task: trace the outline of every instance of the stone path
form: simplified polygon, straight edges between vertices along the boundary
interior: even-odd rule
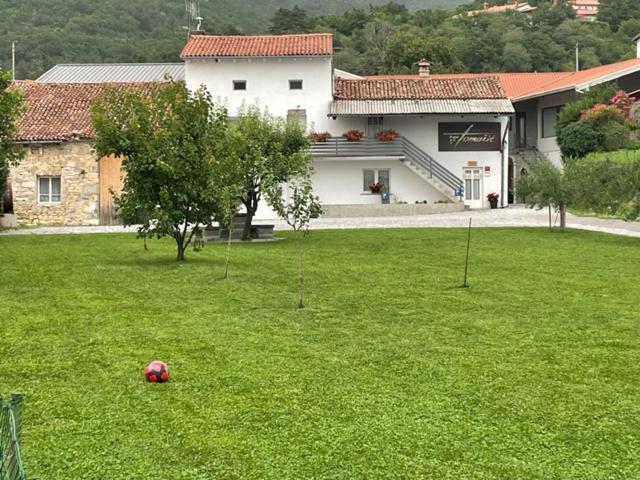
[[[396,228],[435,228],[466,227],[471,217],[475,227],[548,227],[548,210],[537,211],[520,206],[514,206],[507,209],[472,211],[416,216],[361,218],[326,218],[315,220],[312,224],[312,229]],[[588,230],[640,238],[640,222],[626,222],[619,220],[609,220],[587,217],[579,217],[569,214],[567,220],[569,228]],[[28,235],[114,233],[135,232],[135,227],[124,228],[120,226],[97,226],[93,227],[39,227],[0,231],[0,235]],[[276,230],[286,230],[289,228],[281,221],[256,221],[257,224],[276,224]],[[553,221],[560,223],[554,212]]]

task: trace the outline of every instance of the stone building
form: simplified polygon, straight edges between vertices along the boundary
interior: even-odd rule
[[[9,179],[13,210],[18,225],[89,225],[115,223],[114,206],[110,190],[119,191],[122,185],[121,162],[114,158],[97,158],[91,144],[94,133],[91,125],[90,112],[91,102],[103,92],[106,84],[39,83],[26,81],[17,83],[17,88],[21,88],[26,96],[27,109],[20,122],[20,129],[16,141],[26,148],[26,156],[17,167],[12,168]],[[142,85],[124,84],[107,84],[114,88],[142,88]]]

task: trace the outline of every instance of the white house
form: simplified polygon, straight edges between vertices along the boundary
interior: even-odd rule
[[[363,213],[376,211],[365,207],[386,201],[386,195],[372,194],[369,185],[381,182],[391,204],[449,203],[472,208],[488,208],[487,193],[499,193],[504,206],[508,183],[508,126],[513,107],[497,78],[489,76],[469,78],[435,78],[430,75],[428,62],[421,63],[421,75],[415,78],[364,78],[333,71],[333,41],[331,33],[275,36],[192,36],[182,53],[185,64],[185,80],[190,90],[205,86],[217,101],[227,106],[232,117],[245,105],[256,104],[278,116],[301,119],[311,131],[331,133],[328,142],[317,142],[312,149],[315,191],[329,211],[339,212],[341,208],[360,206]],[[400,136],[392,141],[380,141],[375,135],[386,130],[394,130]],[[349,141],[342,136],[351,129],[363,132],[365,136],[361,141]],[[259,215],[268,217],[270,212],[264,208]]]

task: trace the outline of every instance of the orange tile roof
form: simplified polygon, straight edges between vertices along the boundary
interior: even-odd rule
[[[181,52],[181,58],[220,57],[266,57],[289,56],[321,56],[333,54],[333,35],[329,33],[318,33],[316,34],[277,35],[247,36],[227,36],[193,35]]]
[[[508,97],[515,101],[573,89],[592,84],[615,79],[640,70],[640,58],[628,60],[601,66],[577,72],[506,73],[490,73],[480,74],[474,73],[452,74],[431,74],[430,79],[465,79],[492,76],[497,77]],[[363,77],[367,79],[420,79],[418,75],[384,75]]]
[[[150,90],[160,85],[152,83],[86,84],[43,83],[27,81],[17,81],[14,85],[26,94],[26,111],[19,122],[19,133],[13,140],[20,142],[67,141],[75,139],[91,139],[94,135],[90,114],[90,107],[93,100],[104,92],[108,85],[119,90],[132,89],[139,89]]]
[[[497,78],[487,76],[475,78],[454,78],[444,79],[404,78],[370,79],[354,80],[335,78],[334,98],[338,100],[378,100],[411,99],[419,100],[428,99],[506,99],[506,95]]]
[[[473,73],[451,74],[432,74],[429,78],[436,79],[479,78],[490,76],[498,78],[508,98],[517,97],[529,91],[548,83],[565,77],[572,74],[569,72],[544,72],[542,73]],[[369,76],[364,78],[373,79],[377,78],[382,79],[417,79],[422,78],[417,75],[383,75],[379,76]]]

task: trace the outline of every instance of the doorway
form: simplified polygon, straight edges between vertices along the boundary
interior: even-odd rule
[[[463,176],[464,180],[464,196],[465,200],[464,203],[471,208],[483,208],[483,184],[482,167],[465,167]]]

